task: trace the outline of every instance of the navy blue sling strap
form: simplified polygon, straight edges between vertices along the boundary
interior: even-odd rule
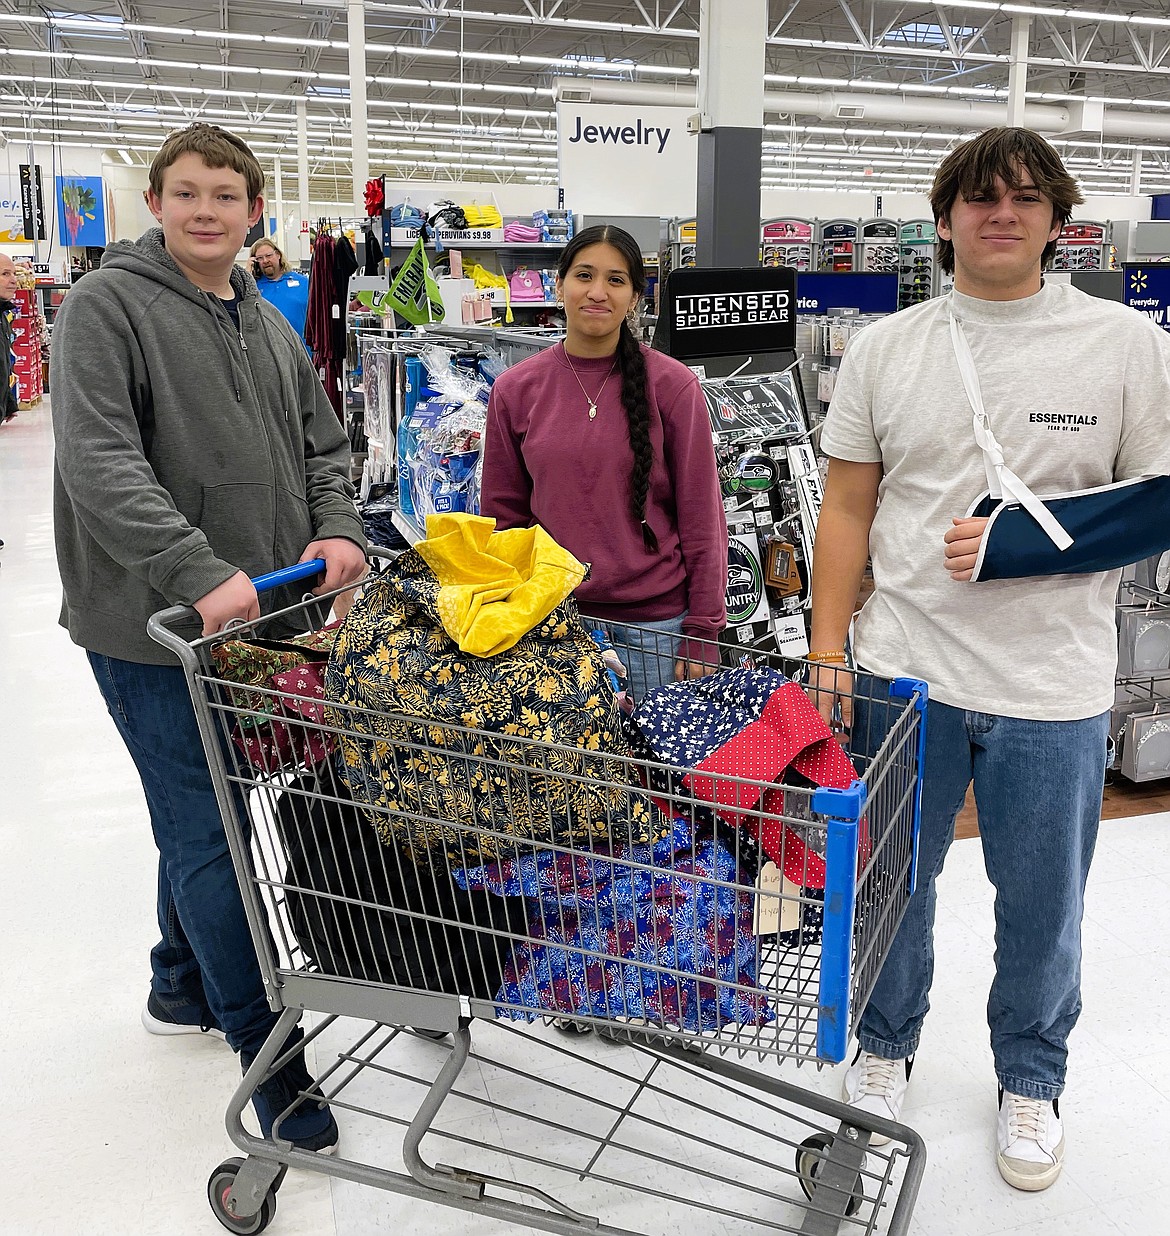
[[[961,325],[951,305],[949,312],[950,334],[964,388],[972,408],[974,436],[983,453],[989,488],[969,508],[968,516],[989,518],[972,577],[972,582],[1057,574],[1089,574],[1116,569],[1170,549],[1170,475],[1148,476],[1070,492],[1037,496],[1007,465],[984,408],[974,361]]]

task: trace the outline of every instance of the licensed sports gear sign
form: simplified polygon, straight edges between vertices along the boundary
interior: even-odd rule
[[[663,290],[655,347],[682,361],[721,356],[755,355],[795,350],[796,274],[792,269],[791,268],[681,269],[670,272]]]

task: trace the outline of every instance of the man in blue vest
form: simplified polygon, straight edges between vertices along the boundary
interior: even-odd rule
[[[268,240],[260,239],[251,246],[251,269],[261,296],[270,303],[287,319],[303,340],[308,306],[309,282],[307,274],[291,271],[280,248]]]

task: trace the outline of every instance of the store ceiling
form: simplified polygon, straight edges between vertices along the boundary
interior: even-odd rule
[[[104,147],[135,163],[148,162],[166,132],[198,116],[226,124],[250,140],[270,172],[278,156],[289,178],[295,174],[295,99],[308,98],[312,197],[350,198],[347,19],[343,0],[220,0],[219,4],[172,0],[63,0],[61,9],[24,0],[0,0],[0,131],[15,145],[34,138]],[[555,92],[567,78],[693,84],[698,51],[699,0],[587,0],[366,0],[366,30],[371,169],[404,178],[555,182]],[[1004,99],[1014,9],[1031,11],[1029,100],[1049,102],[1088,95],[1152,111],[1168,122],[1166,142],[1070,134],[1064,151],[1090,192],[1127,191],[1134,145],[1143,146],[1143,189],[1170,183],[1170,3],[1127,4],[1098,0],[1092,12],[1059,4],[901,3],[896,0],[769,0],[768,90],[898,93],[917,98]],[[766,184],[914,188],[961,131],[945,122],[908,125],[769,115],[765,157]]]

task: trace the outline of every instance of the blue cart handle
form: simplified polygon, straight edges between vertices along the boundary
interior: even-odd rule
[[[259,594],[284,585],[290,584],[324,574],[327,568],[325,560],[313,559],[254,577],[250,580]]]

